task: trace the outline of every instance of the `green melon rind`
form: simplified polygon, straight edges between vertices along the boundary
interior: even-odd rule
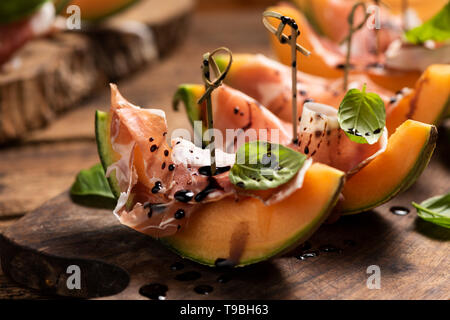
[[[338,200],[341,191],[344,185],[345,178],[344,173],[339,180],[334,194],[327,203],[317,215],[315,219],[311,221],[308,225],[290,238],[285,241],[284,244],[273,251],[263,256],[258,257],[238,262],[240,263],[234,267],[242,267],[269,259],[287,252],[293,249],[308,239],[320,226],[328,217]],[[163,238],[158,240],[165,245],[175,253],[183,257],[201,264],[213,267],[215,266],[215,260],[209,260],[202,257],[199,257],[194,254],[185,252],[175,247],[171,242],[169,238]]]
[[[398,184],[394,189],[388,193],[381,199],[375,202],[359,208],[348,208],[342,211],[342,215],[350,215],[359,213],[370,210],[383,204],[387,202],[393,198],[398,194],[406,190],[416,181],[428,164],[435,148],[438,134],[436,126],[432,126],[430,130],[429,135],[427,141],[423,147],[417,160],[405,179],[402,180],[402,183]]]
[[[200,106],[197,103],[197,98],[193,92],[193,87],[198,86],[194,84],[181,84],[178,88],[173,97],[172,102],[173,109],[178,112],[179,108],[178,108],[180,101],[184,104],[187,115],[192,127],[194,128],[194,121],[202,121],[202,118]],[[203,134],[206,130],[206,128],[202,123],[202,132],[194,132],[196,136],[202,138]]]
[[[95,116],[95,130],[96,136],[97,146],[99,157],[105,172],[110,165],[116,161],[116,159],[113,159],[113,152],[110,141],[109,129],[110,121],[110,115],[108,112],[104,112],[97,110]],[[117,199],[120,195],[120,189],[114,170],[108,178],[107,177],[112,192]]]

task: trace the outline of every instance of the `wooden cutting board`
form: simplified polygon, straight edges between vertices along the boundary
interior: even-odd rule
[[[449,299],[450,293],[448,245],[450,240],[449,231],[418,219],[409,202],[423,200],[430,196],[450,192],[450,138],[449,122],[439,129],[438,147],[429,166],[416,184],[408,191],[372,212],[343,218],[333,225],[323,225],[310,241],[313,251],[326,244],[341,248],[342,252],[320,252],[319,256],[302,261],[294,257],[297,253],[231,272],[230,280],[222,284],[216,279],[227,272],[206,267],[182,259],[155,241],[119,225],[109,210],[94,209],[73,204],[65,193],[33,211],[40,204],[70,186],[77,172],[97,162],[93,125],[95,109],[108,107],[109,94],[106,83],[103,90],[97,92],[95,98],[77,109],[67,113],[42,132],[34,134],[26,145],[0,150],[0,215],[3,222],[7,216],[32,211],[8,229],[1,229],[0,257],[4,272],[19,284],[10,283],[0,274],[0,297],[47,297],[46,293],[69,293],[64,288],[65,271],[69,264],[79,263],[84,280],[81,292],[69,291],[73,295],[84,296],[111,295],[105,298],[145,298],[138,293],[141,284],[157,282],[168,286],[167,299],[271,298],[288,299],[375,299],[379,298],[432,299]],[[133,103],[145,106],[162,107],[166,112],[170,128],[189,127],[185,114],[173,112],[170,107],[172,95],[180,83],[197,83],[201,81],[200,66],[202,53],[226,44],[234,52],[271,53],[261,21],[263,8],[249,10],[202,12],[194,14],[192,28],[185,45],[176,50],[171,57],[119,84],[120,91]],[[381,290],[370,290],[366,287],[367,267],[375,264],[381,267]],[[404,205],[412,210],[408,216],[395,216],[388,211],[391,205]],[[195,270],[202,276],[197,280],[181,282],[175,279],[178,274]],[[207,297],[193,292],[194,287],[203,284],[211,285],[214,289]],[[174,262],[183,262],[184,269],[175,271],[170,268]],[[20,285],[39,288],[31,293]]]
[[[30,131],[40,128],[53,121],[62,111],[76,107],[81,100],[93,94],[104,82],[117,80],[133,73],[173,51],[185,38],[194,4],[194,0],[141,0],[137,4],[101,23],[92,25],[82,24],[81,30],[58,32],[47,37],[31,40],[15,54],[7,64],[0,66],[0,144],[24,138]]]
[[[411,198],[420,201],[432,195],[448,191],[450,178],[448,155],[444,154],[445,144],[441,143],[441,147],[420,179],[410,190],[374,211],[352,216],[343,217],[335,224],[322,226],[306,245],[319,252],[318,256],[302,260],[297,258],[301,253],[301,248],[285,256],[234,271],[207,267],[180,258],[157,241],[119,224],[110,210],[93,208],[74,203],[66,191],[24,217],[6,230],[0,239],[1,262],[4,273],[20,284],[39,290],[44,294],[54,294],[76,297],[99,297],[127,299],[145,299],[138,291],[144,284],[157,283],[168,286],[166,299],[410,299],[450,299],[449,262],[448,246],[450,238],[450,231],[418,219],[410,204]],[[71,273],[66,273],[69,265],[78,265],[81,271],[81,290],[68,290],[66,282]],[[368,277],[367,268],[372,265],[380,266],[381,273],[381,289],[368,289],[366,284]],[[401,205],[411,209],[410,215],[402,216],[392,214],[389,209],[393,205]],[[214,290],[207,295],[200,295],[194,290],[197,285],[210,285]],[[195,278],[189,281],[176,280],[186,272]],[[173,271],[173,263],[181,263],[184,268]],[[322,250],[330,245],[338,250]],[[219,282],[225,276],[229,281]]]

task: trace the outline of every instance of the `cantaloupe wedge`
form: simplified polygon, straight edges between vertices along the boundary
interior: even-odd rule
[[[386,123],[389,132],[393,133],[398,126],[408,119],[411,119],[430,124],[438,124],[440,119],[446,115],[450,108],[450,65],[446,64],[444,65],[430,65],[427,69],[416,83],[414,91],[405,97],[387,114]]]
[[[310,23],[328,37],[335,40],[339,35],[340,29],[336,30],[336,25],[346,23],[347,12],[356,1],[342,0],[294,0],[293,2],[298,6],[300,10],[306,14]],[[415,0],[411,0],[407,1],[408,7],[414,9],[423,22],[431,18],[446,4],[448,0],[435,0],[431,1]],[[402,13],[404,0],[383,0],[383,2],[393,14],[398,15]],[[335,20],[330,23],[329,15],[334,13]],[[373,4],[374,0],[362,0],[368,5]],[[340,14],[344,8],[346,14]]]
[[[214,265],[218,258],[230,259],[236,267],[264,260],[293,247],[306,240],[321,224],[328,216],[336,203],[344,182],[344,172],[322,164],[314,164],[307,170],[302,187],[281,202],[268,206],[264,205],[261,201],[253,198],[245,198],[238,202],[234,198],[226,198],[219,201],[203,205],[195,212],[191,216],[187,225],[173,236],[161,238],[161,241],[182,256],[207,265]],[[119,158],[112,148],[110,140],[110,118],[108,113],[97,111],[95,126],[99,156],[105,169]],[[120,190],[113,172],[108,181],[115,197],[120,196]]]
[[[389,134],[393,133],[398,126],[408,119],[416,120],[421,122],[438,125],[441,119],[449,115],[450,111],[450,64],[436,64],[428,67],[417,81],[410,87],[414,89],[400,100],[393,106],[386,102],[387,109],[386,124]],[[270,69],[265,70],[255,67],[258,55],[246,54],[234,54],[232,66],[226,78],[225,83],[249,95],[258,100],[258,94],[254,89],[270,77]],[[303,79],[304,73],[300,73],[299,79],[304,88],[309,92],[314,92],[311,97],[317,102],[331,105],[337,108],[344,94],[340,92],[337,96],[331,96],[324,86],[313,83],[307,78]],[[383,97],[393,97],[397,92],[380,88],[369,80],[366,84],[370,91],[375,92]],[[216,61],[220,69],[224,69],[228,61],[226,56],[217,56]],[[327,86],[335,88],[338,80],[324,80]],[[193,86],[182,88],[192,96],[194,92]],[[190,109],[196,108],[194,100],[188,100],[194,102],[189,104],[188,113]],[[350,76],[351,81],[361,81],[360,77]],[[396,81],[395,76],[390,81]],[[291,107],[286,105],[289,112]]]
[[[365,167],[346,181],[343,191],[344,200],[341,205],[343,214],[352,214],[369,210],[386,202],[412,185],[427,165],[435,147],[437,136],[437,130],[435,126],[426,124],[412,120],[407,120],[390,136],[386,151],[377,157]]]
[[[434,149],[437,135],[437,131],[435,126],[411,120],[407,120],[402,125],[397,128],[393,128],[391,137],[389,138],[387,150],[376,158],[359,172],[347,180],[344,186],[344,192],[345,200],[343,204],[343,210],[344,214],[352,214],[368,210],[377,206],[387,201],[411,185],[418,177],[426,166]],[[178,90],[188,91],[183,95],[187,98],[182,100],[189,110],[200,108],[196,103],[197,99],[196,92],[201,92],[203,86],[197,85],[182,85]],[[193,120],[201,120],[201,118],[190,119]],[[404,99],[411,99],[407,95]],[[423,108],[429,105],[424,103]],[[196,91],[192,90],[197,87]]]
[[[241,266],[261,261],[294,247],[310,236],[320,225],[328,215],[336,200],[343,180],[343,173],[326,165],[316,163],[312,165],[305,175],[303,187],[281,202],[274,205],[267,206],[257,199],[248,198],[239,202],[229,198],[214,203],[208,204],[193,214],[187,226],[175,235],[161,239],[164,243],[183,256],[203,264],[213,265],[217,259],[225,258],[238,259],[237,264]]]

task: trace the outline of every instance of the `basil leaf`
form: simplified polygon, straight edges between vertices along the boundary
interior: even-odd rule
[[[380,97],[380,96],[375,93],[366,93],[366,84],[364,84],[362,91],[356,89],[352,89],[347,92],[339,107],[338,114],[338,120],[341,128],[352,141],[359,143],[366,143],[373,144],[378,141],[384,129],[386,116],[384,103]]]
[[[430,222],[441,226],[446,228],[450,228],[450,193],[430,198],[422,202],[420,205],[414,202],[411,203],[417,210],[418,216],[425,220]]]
[[[421,44],[428,40],[432,40],[442,42],[450,38],[450,2],[448,2],[436,15],[422,25],[417,27],[410,30],[405,33],[405,37],[408,42],[415,44]]]
[[[78,174],[74,183],[71,188],[70,193],[76,196],[99,196],[107,198],[115,199],[115,198],[109,186],[109,184],[105,176],[104,170],[101,164],[97,164],[86,170],[81,170]]]
[[[255,190],[263,190],[275,188],[291,180],[304,164],[307,157],[303,154],[281,145],[260,141],[254,141],[245,144],[240,147],[236,154],[236,161],[230,171],[229,177],[232,184],[244,189]]]

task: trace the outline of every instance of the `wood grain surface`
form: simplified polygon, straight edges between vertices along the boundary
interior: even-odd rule
[[[0,68],[0,144],[22,138],[30,131],[44,126],[54,120],[61,112],[78,106],[81,100],[91,95],[108,79],[112,81],[126,76],[166,55],[172,51],[185,38],[194,4],[194,0],[144,0],[100,24],[82,24],[81,30],[68,31],[53,33],[48,36],[30,41],[14,55],[12,59]]]
[[[450,235],[447,229],[440,228],[418,219],[410,204],[436,194],[448,192],[450,188],[450,167],[449,142],[442,138],[449,125],[441,126],[439,146],[429,166],[416,184],[408,191],[372,212],[343,218],[333,225],[325,225],[309,240],[314,250],[327,243],[342,248],[341,252],[325,253],[321,251],[320,256],[302,261],[295,257],[296,253],[256,265],[231,272],[229,283],[220,283],[215,280],[226,271],[208,268],[183,260],[155,241],[118,224],[110,211],[89,208],[73,204],[65,193],[58,195],[69,187],[78,171],[98,161],[93,132],[94,109],[107,109],[109,103],[107,82],[93,98],[76,110],[66,113],[47,128],[31,134],[26,141],[0,150],[0,217],[0,231],[2,235],[2,266],[9,277],[0,274],[0,298],[45,298],[57,291],[62,280],[57,277],[68,263],[82,262],[87,271],[86,279],[93,276],[92,270],[108,268],[107,275],[119,275],[114,288],[119,292],[105,298],[144,298],[137,293],[140,285],[151,282],[165,283],[169,288],[166,299],[218,299],[222,298],[241,299],[359,299],[450,299],[448,243]],[[233,52],[260,52],[271,55],[261,21],[260,10],[231,11],[199,12],[194,15],[191,31],[184,45],[152,68],[143,69],[126,81],[118,81],[120,91],[133,103],[144,106],[160,107],[166,111],[170,128],[189,127],[184,112],[176,113],[170,109],[171,96],[179,83],[189,82],[198,83],[201,79],[199,68],[202,53],[226,44]],[[370,290],[366,287],[367,267],[375,264],[381,267],[381,290]],[[77,295],[91,296],[114,293],[105,291],[101,283],[97,281]],[[185,271],[199,271],[202,278],[191,282],[181,282],[174,279],[176,275]],[[391,205],[402,205],[411,208],[411,213],[406,216],[395,216],[388,211]],[[199,284],[210,284],[215,290],[207,297],[196,294],[192,289]],[[20,262],[30,258],[43,268],[22,268]],[[36,208],[54,196],[58,196],[18,221],[11,216],[21,215]],[[185,267],[179,271],[170,270],[170,264],[181,260]],[[24,285],[44,289],[40,291],[26,289]],[[128,285],[120,292],[126,281],[125,274],[129,277]]]

